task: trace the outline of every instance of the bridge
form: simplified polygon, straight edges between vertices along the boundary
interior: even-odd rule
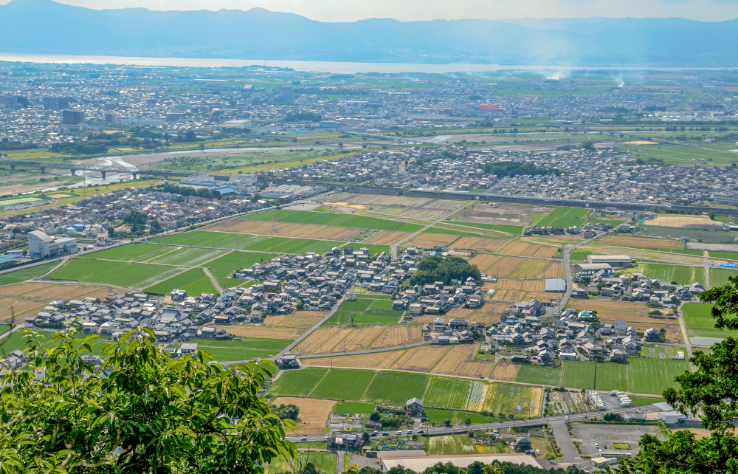
[[[4,159],[0,159],[0,166],[7,166],[14,171],[16,167],[23,168],[31,168],[40,169],[43,174],[46,169],[53,169],[70,170],[72,175],[75,176],[77,171],[93,171],[101,173],[103,180],[106,179],[106,173],[129,174],[135,179],[141,175],[152,176],[162,176],[167,180],[170,176],[179,177],[186,177],[197,173],[197,171],[191,171],[160,169],[143,169],[135,167],[112,166],[93,164],[83,164],[59,162]],[[208,172],[209,175],[221,180],[227,180],[231,175],[224,173],[216,173]]]

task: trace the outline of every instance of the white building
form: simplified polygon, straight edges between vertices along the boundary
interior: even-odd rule
[[[55,241],[49,236],[41,231],[31,231],[29,234],[29,255],[32,257],[36,257],[53,256],[59,254],[59,248]]]

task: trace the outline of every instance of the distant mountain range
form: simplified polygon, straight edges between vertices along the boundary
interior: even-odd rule
[[[294,60],[437,63],[483,63],[513,65],[738,67],[738,20],[703,22],[675,18],[659,19],[633,19],[585,18],[550,20],[525,19],[500,21],[482,20],[446,20],[403,22],[391,19],[371,19],[354,22],[333,23],[314,21],[295,14],[272,12],[263,9],[204,11],[154,11],[138,8],[111,10],[95,10],[61,4],[48,0],[14,0],[0,7],[0,52],[88,55]]]

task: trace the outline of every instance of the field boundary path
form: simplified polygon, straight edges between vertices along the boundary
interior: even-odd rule
[[[210,272],[208,268],[203,267],[202,269],[209,278],[211,282],[217,291],[221,294],[223,293],[223,290],[218,281]]]
[[[380,348],[371,349],[359,351],[351,351],[330,353],[316,354],[300,356],[300,359],[331,357],[351,355],[359,355],[392,351],[416,347],[430,344],[422,341],[420,342],[412,343],[404,345]]]
[[[708,252],[706,249],[704,252],[704,257],[705,279],[705,289],[707,290],[711,289],[710,282],[710,275],[709,270],[710,272],[709,257]]]
[[[689,337],[684,319],[683,309],[684,302],[682,302],[678,308],[678,319],[683,338],[687,353],[687,362],[692,356],[692,347],[691,340]],[[696,368],[689,362],[690,371],[694,372]]]
[[[275,359],[289,352],[301,342],[305,339],[316,330],[323,324],[331,317],[336,313],[340,306],[343,301],[341,297],[326,315],[324,318],[323,318],[280,352],[272,359]],[[350,288],[346,293],[350,292],[353,288]]]
[[[571,251],[591,242],[600,236],[597,236],[569,247],[565,247],[562,257],[566,283],[566,291],[559,304],[559,311],[562,312],[570,300],[573,287],[573,281],[571,265]]]

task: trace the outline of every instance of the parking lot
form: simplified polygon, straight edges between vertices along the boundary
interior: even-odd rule
[[[657,432],[654,426],[634,426],[603,424],[572,424],[573,438],[575,442],[581,441],[580,449],[582,454],[594,457],[600,456],[599,450],[608,451],[619,451],[628,452],[635,456],[640,449],[638,444],[642,435],[647,434],[656,435]],[[613,443],[623,443],[631,446],[628,448],[620,449],[613,447]]]

